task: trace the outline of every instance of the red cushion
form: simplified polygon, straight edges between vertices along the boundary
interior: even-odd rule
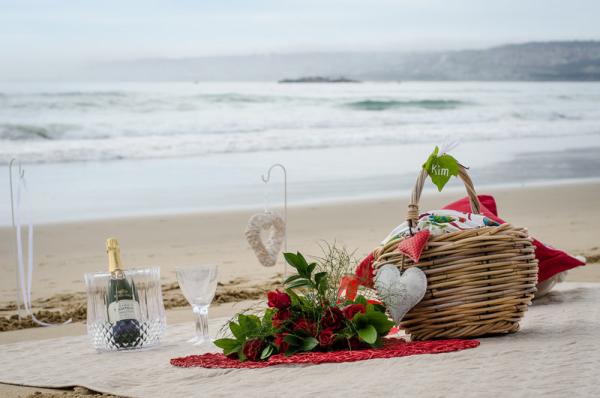
[[[562,251],[558,250],[546,245],[534,238],[533,243],[536,249],[535,253],[539,263],[538,283],[546,280],[558,273],[571,269],[578,266],[585,265],[585,263],[572,256]],[[489,195],[477,195],[480,201],[482,214],[500,223],[506,222],[498,217],[495,199]],[[471,212],[468,196],[444,207],[444,209],[448,209],[463,212]]]

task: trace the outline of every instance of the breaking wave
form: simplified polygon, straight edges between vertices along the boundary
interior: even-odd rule
[[[346,106],[356,109],[368,111],[380,111],[398,108],[416,108],[436,110],[454,109],[467,104],[466,102],[455,100],[433,99],[427,99],[425,100],[364,100],[347,103]]]

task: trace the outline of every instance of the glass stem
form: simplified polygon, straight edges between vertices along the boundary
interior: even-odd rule
[[[193,307],[193,311],[195,315],[195,321],[197,340],[199,343],[210,342],[210,339],[208,325],[208,305],[202,306],[197,305]]]

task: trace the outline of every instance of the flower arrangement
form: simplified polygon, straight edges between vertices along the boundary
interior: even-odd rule
[[[325,258],[318,262],[309,263],[301,253],[283,253],[286,260],[297,272],[285,280],[283,291],[276,290],[267,293],[268,307],[261,316],[247,314],[239,314],[236,321],[229,322],[228,326],[232,336],[214,341],[215,345],[223,349],[224,354],[231,358],[236,358],[242,361],[254,361],[267,360],[271,355],[278,354],[292,355],[299,352],[341,350],[355,350],[364,347],[378,347],[382,345],[382,338],[387,335],[394,324],[385,313],[385,307],[360,295],[353,300],[339,298],[337,289],[341,268],[337,266],[339,262],[347,262],[348,255],[334,247]]]

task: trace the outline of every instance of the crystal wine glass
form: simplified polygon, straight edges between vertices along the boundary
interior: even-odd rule
[[[183,267],[177,267],[176,272],[178,283],[186,299],[192,307],[195,316],[196,336],[190,340],[194,345],[212,347],[212,341],[209,335],[208,324],[208,308],[214,297],[217,284],[217,265],[201,265],[203,266]]]

